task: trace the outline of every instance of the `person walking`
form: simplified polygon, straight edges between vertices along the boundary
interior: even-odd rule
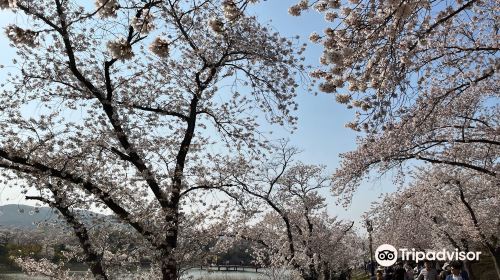
[[[405,277],[406,271],[403,266],[403,262],[401,261],[397,261],[394,270],[394,275],[393,279],[396,280],[407,280]]]
[[[371,275],[370,280],[384,280],[383,271],[382,269],[378,269],[374,272],[374,276],[372,276]]]
[[[393,267],[386,267],[384,270],[384,280],[394,280],[394,271]]]
[[[455,261],[450,264],[451,268],[451,274],[450,274],[444,279],[447,280],[469,280],[469,277],[466,271],[462,271],[462,263],[458,261]]]
[[[405,280],[414,280],[414,271],[411,265],[407,262],[404,264],[404,268],[406,271],[405,276]]]
[[[451,274],[451,268],[450,263],[447,262],[443,264],[442,270],[439,275],[439,279],[442,280],[446,280],[447,276]]]
[[[377,270],[375,278],[377,280],[384,280],[383,273],[383,271],[381,270]]]
[[[438,277],[437,271],[430,260],[425,260],[424,263],[424,267],[420,272],[416,280],[439,280]]]

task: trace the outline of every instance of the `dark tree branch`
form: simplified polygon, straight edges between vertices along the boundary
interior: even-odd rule
[[[104,269],[102,254],[97,252],[96,248],[92,244],[87,227],[81,222],[76,217],[63,200],[64,195],[60,193],[52,184],[48,184],[47,188],[51,190],[55,201],[53,202],[39,196],[26,196],[26,200],[38,200],[47,204],[52,208],[56,209],[61,213],[65,220],[72,228],[74,233],[77,237],[81,248],[83,249],[85,256],[84,261],[89,266],[92,273],[96,279],[100,279],[107,280],[108,278],[105,268]]]
[[[68,172],[55,169],[37,161],[29,160],[20,156],[14,155],[8,153],[2,149],[0,149],[0,157],[8,161],[8,163],[4,163],[0,162],[0,167],[20,172],[25,174],[36,175],[46,175],[61,179],[69,183],[80,185],[85,190],[93,194],[97,197],[118,216],[129,224],[140,233],[149,241],[154,245],[157,245],[154,234],[143,227],[139,222],[133,221],[129,212],[114,201],[111,195],[95,184],[83,178]]]

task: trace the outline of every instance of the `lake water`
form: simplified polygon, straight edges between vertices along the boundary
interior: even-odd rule
[[[270,279],[261,273],[257,273],[249,271],[242,272],[226,271],[218,271],[208,272],[204,270],[193,269],[188,272],[183,279],[204,280],[261,280]],[[44,277],[37,277],[29,276],[19,273],[14,274],[0,274],[0,280],[46,280],[50,278]],[[194,278],[188,278],[192,276]]]

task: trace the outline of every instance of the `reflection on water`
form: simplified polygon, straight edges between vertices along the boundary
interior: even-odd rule
[[[204,270],[194,269],[187,272],[182,279],[191,280],[255,280],[260,280],[269,279],[262,274],[248,271],[243,272],[225,271],[218,271],[208,272]],[[44,277],[40,277],[28,276],[24,274],[17,273],[15,274],[0,274],[0,280],[46,280],[50,278]],[[133,279],[132,275],[129,279]],[[125,280],[128,278],[123,278],[121,279]]]

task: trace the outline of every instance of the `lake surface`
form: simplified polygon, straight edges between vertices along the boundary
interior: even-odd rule
[[[216,271],[208,272],[205,270],[193,269],[188,272],[182,279],[205,280],[261,280],[270,279],[261,273],[257,273],[249,271],[242,272],[228,271]],[[37,277],[29,276],[19,273],[14,274],[0,274],[0,280],[46,280],[50,278],[44,277]]]

